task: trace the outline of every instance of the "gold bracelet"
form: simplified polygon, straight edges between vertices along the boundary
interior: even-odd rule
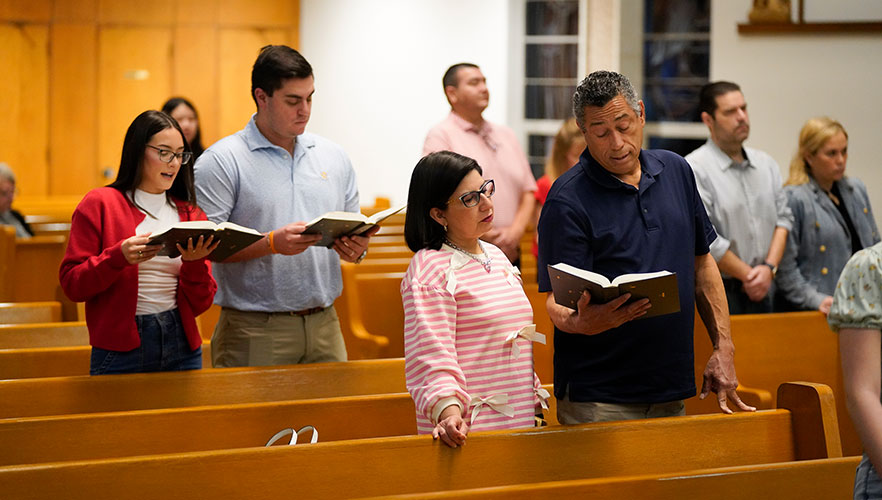
[[[273,234],[274,236],[274,231],[270,231],[268,235],[269,246],[272,254],[278,253],[275,248],[274,245]]]

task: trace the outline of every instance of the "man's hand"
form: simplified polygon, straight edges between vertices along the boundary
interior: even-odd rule
[[[648,299],[642,299],[626,305],[625,304],[630,298],[631,294],[625,294],[604,304],[592,305],[589,292],[584,291],[577,305],[577,311],[557,305],[550,293],[547,306],[555,306],[563,309],[554,308],[558,311],[566,310],[565,316],[561,318],[559,314],[552,316],[554,323],[563,331],[588,335],[594,335],[619,326],[627,322],[643,316],[651,307]],[[562,320],[562,325],[555,321],[555,316]],[[549,307],[549,312],[553,309]]]
[[[731,346],[719,347],[714,350],[706,366],[703,376],[703,381],[699,398],[703,399],[711,392],[717,393],[718,404],[723,413],[730,414],[734,412],[728,407],[727,400],[732,400],[741,411],[756,411],[756,408],[747,405],[741,401],[736,391],[738,384],[734,366],[734,350]]]
[[[295,255],[301,253],[321,239],[321,235],[315,234],[302,234],[306,227],[306,223],[301,221],[288,224],[272,232],[272,248],[274,248],[276,253],[287,255]]]
[[[338,254],[342,260],[349,262],[355,262],[364,252],[367,248],[369,243],[370,237],[374,235],[379,230],[379,226],[376,226],[360,236],[356,235],[351,237],[343,236],[335,240],[333,248]]]
[[[771,269],[765,265],[759,265],[752,268],[743,282],[743,289],[751,301],[758,302],[764,299],[767,295],[773,279]]]

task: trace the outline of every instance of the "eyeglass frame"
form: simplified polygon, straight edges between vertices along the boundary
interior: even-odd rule
[[[487,179],[481,186],[479,190],[471,191],[464,193],[457,198],[462,203],[465,208],[472,208],[480,204],[482,194],[489,199],[495,194],[495,183],[493,179]],[[472,195],[477,195],[476,201],[470,205],[466,203],[465,198]],[[485,192],[488,185],[492,186],[492,190],[488,193]],[[445,203],[448,205],[454,200],[450,199]]]
[[[145,144],[145,146],[154,149],[158,152],[158,156],[160,161],[170,164],[176,158],[180,159],[182,164],[186,164],[190,162],[193,156],[193,153],[189,151],[184,151],[177,153],[171,150],[162,148],[149,144]],[[162,158],[163,153],[171,154],[171,158],[167,161]],[[186,155],[186,161],[184,158]]]

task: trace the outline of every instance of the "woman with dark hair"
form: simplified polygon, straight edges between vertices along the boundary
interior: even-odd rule
[[[201,155],[204,150],[201,140],[201,129],[199,123],[198,114],[193,104],[187,99],[180,97],[173,97],[164,104],[161,110],[176,120],[180,127],[193,155],[193,163]]]
[[[492,228],[494,183],[482,178],[482,170],[474,160],[452,152],[440,151],[420,159],[412,174],[405,225],[405,240],[415,253],[401,286],[405,317],[405,353],[407,386],[415,402],[418,432],[432,435],[452,447],[464,444],[468,430],[490,430],[533,426],[537,406],[545,407],[547,395],[533,371],[532,341],[544,342],[544,336],[536,333],[530,303],[523,290],[518,271],[500,249],[478,239]]]
[[[202,340],[194,319],[211,305],[216,288],[206,256],[218,245],[211,238],[188,241],[186,248],[178,245],[181,256],[172,258],[156,255],[160,247],[146,245],[150,233],[163,231],[179,221],[206,220],[206,215],[196,206],[193,179],[192,156],[178,123],[166,114],[158,111],[147,111],[136,117],[126,132],[117,179],[112,184],[88,192],[73,213],[69,242],[59,273],[61,286],[70,300],[86,302],[86,320],[92,347],[90,374],[101,374],[199,369],[202,365],[201,350]]]

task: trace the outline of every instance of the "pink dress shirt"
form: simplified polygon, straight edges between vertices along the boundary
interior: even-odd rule
[[[451,111],[447,118],[432,128],[427,134],[423,149],[423,155],[438,151],[449,150],[474,159],[482,167],[484,179],[493,179],[497,190],[493,197],[494,211],[494,227],[501,229],[510,226],[514,221],[523,193],[536,191],[537,187],[525,153],[521,148],[513,130],[505,126],[484,121],[480,129],[458,115]]]

